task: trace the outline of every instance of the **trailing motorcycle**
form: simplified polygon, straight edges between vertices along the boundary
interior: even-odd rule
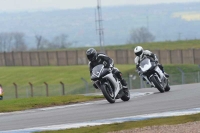
[[[120,82],[116,76],[112,73],[110,68],[105,68],[104,65],[101,64],[96,66],[92,69],[92,72],[91,79],[102,92],[104,96],[107,100],[108,102],[113,103],[116,101],[114,100],[121,98],[121,100],[126,101],[128,101],[130,98],[130,94],[129,89],[123,89],[121,82]]]
[[[144,57],[141,61],[139,65],[138,69],[140,72],[140,77],[141,75],[143,79],[146,80],[147,83],[150,84],[151,87],[155,87],[156,88],[162,93],[166,91],[166,92],[170,90],[169,81],[167,77],[166,78],[164,74],[161,70],[158,65],[152,58],[148,57]]]

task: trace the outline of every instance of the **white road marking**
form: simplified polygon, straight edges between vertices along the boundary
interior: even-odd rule
[[[97,101],[87,102],[74,104],[61,106],[48,107],[44,108],[34,109],[22,111],[8,112],[4,113],[0,113],[0,117],[2,115],[6,115],[19,114],[26,113],[30,113],[38,111],[42,111],[53,110],[67,108],[71,107],[82,106],[89,105],[102,102],[103,101],[107,101],[105,100],[101,100]],[[144,96],[153,94],[153,92],[147,92],[143,93],[137,92],[132,92],[131,94],[131,98],[136,98]],[[100,95],[97,93],[93,93],[95,94],[89,94],[92,95]],[[102,96],[102,93],[101,94]]]
[[[106,124],[119,123],[130,121],[137,121],[149,119],[156,118],[166,117],[177,116],[188,115],[200,113],[200,108],[192,108],[194,109],[182,110],[174,111],[158,113],[148,114],[134,116],[124,117],[108,119],[98,120],[88,122],[76,123],[71,123],[59,125],[53,125],[49,126],[39,127],[24,129],[15,130],[3,131],[0,133],[29,133],[38,131],[53,130],[60,130],[74,128],[84,127],[89,126],[93,126]]]

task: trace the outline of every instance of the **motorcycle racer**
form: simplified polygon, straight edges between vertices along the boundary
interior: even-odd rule
[[[89,66],[90,76],[92,73],[92,69],[96,66],[100,64],[103,64],[106,68],[110,68],[113,74],[116,75],[116,76],[119,80],[121,83],[123,87],[123,89],[127,89],[127,85],[126,81],[122,78],[122,74],[115,66],[114,68],[114,63],[113,59],[112,59],[106,55],[102,53],[97,53],[97,51],[93,48],[89,48],[86,52],[87,57],[89,61]],[[93,85],[96,89],[98,88],[95,83]]]
[[[165,76],[166,77],[168,78],[169,76],[164,70],[164,69],[162,65],[158,63],[158,59],[155,54],[154,54],[150,51],[148,50],[144,50],[141,46],[137,46],[136,48],[135,46],[134,52],[136,56],[134,62],[135,60],[136,67],[138,71],[139,76],[140,75],[140,71],[138,70],[139,64],[142,59],[147,56],[153,58],[158,65],[160,69],[161,69]]]

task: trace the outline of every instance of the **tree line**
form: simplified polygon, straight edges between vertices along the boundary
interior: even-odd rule
[[[22,51],[26,51],[28,50],[28,46],[26,42],[25,41],[25,34],[22,32],[1,32],[0,35],[0,52]],[[51,40],[49,40],[43,36],[39,34],[37,34],[34,36],[35,40],[35,48],[30,49],[33,50],[39,50],[64,49],[69,48],[73,43],[68,40],[68,35],[66,34],[61,34],[56,36]],[[137,44],[149,42],[153,42],[155,40],[155,36],[146,28],[144,27],[140,27],[142,28],[133,29],[130,34],[129,44]]]
[[[28,45],[25,40],[25,34],[22,32],[1,32],[0,35],[0,52],[4,52],[19,51],[25,51],[29,50],[28,47]],[[51,41],[45,38],[44,36],[38,34],[36,35],[35,36],[35,48],[30,49],[33,50],[43,50],[54,49],[58,49],[67,48],[72,45],[72,43],[68,41],[68,35],[64,34],[61,34],[54,37]]]

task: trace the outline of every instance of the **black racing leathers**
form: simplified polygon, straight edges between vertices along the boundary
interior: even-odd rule
[[[109,67],[113,68],[114,66],[114,62],[111,58],[106,55],[102,53],[97,53],[97,57],[95,61],[93,61],[89,62],[89,67],[90,75],[92,73],[92,69],[96,66],[100,64],[102,64],[107,68],[111,68]]]
[[[114,63],[113,59],[112,59],[106,55],[102,53],[97,53],[97,57],[95,61],[93,61],[89,62],[89,66],[90,76],[92,73],[92,69],[96,66],[100,64],[103,64],[106,68],[110,68],[112,69],[112,73],[116,75],[116,76],[121,82],[124,87],[126,87],[127,83],[126,82],[122,77],[121,75],[122,75],[120,71],[116,68],[114,67]]]

